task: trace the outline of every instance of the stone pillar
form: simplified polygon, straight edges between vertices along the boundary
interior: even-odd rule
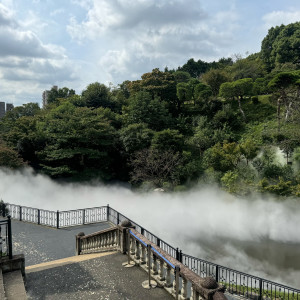
[[[81,237],[85,235],[83,232],[81,232],[77,234],[76,237],[76,255],[80,255],[82,248]]]

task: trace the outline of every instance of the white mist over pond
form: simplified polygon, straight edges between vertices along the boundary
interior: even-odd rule
[[[215,187],[200,187],[184,193],[171,194],[165,193],[136,193],[127,188],[114,185],[102,185],[98,183],[88,184],[59,184],[44,176],[34,174],[29,168],[21,172],[12,172],[0,169],[0,197],[6,202],[26,206],[52,210],[67,210],[100,206],[109,204],[110,206],[149,230],[173,246],[178,247],[185,253],[245,272],[295,287],[300,289],[300,235],[299,231],[300,201],[295,199],[289,199],[283,202],[272,199],[240,199],[221,191]]]

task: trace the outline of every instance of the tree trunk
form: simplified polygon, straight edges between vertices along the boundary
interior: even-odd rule
[[[278,127],[277,129],[279,134],[280,130],[280,119],[281,119],[280,115],[281,103],[282,97],[280,96],[277,101],[277,118]]]
[[[237,97],[239,105],[239,108],[242,115],[245,121],[246,121],[246,117],[241,105],[241,101],[240,97]]]

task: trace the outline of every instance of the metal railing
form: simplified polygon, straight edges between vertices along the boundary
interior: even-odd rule
[[[13,254],[12,253],[12,240],[11,221],[11,217],[9,216],[5,219],[0,220],[0,258],[8,256],[10,260],[11,259],[12,259]]]
[[[12,219],[29,222],[52,227],[61,228],[107,221],[117,225],[125,220],[129,220],[135,227],[137,231],[153,243],[201,277],[211,276],[218,282],[225,285],[229,293],[240,296],[244,298],[248,298],[260,300],[265,299],[300,300],[300,289],[296,289],[255,276],[232,269],[185,254],[180,250],[167,243],[140,225],[125,216],[108,205],[99,207],[89,208],[67,211],[51,211],[22,206],[11,204],[6,204]]]

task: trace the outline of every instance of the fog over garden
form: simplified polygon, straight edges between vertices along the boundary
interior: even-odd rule
[[[109,205],[148,229],[169,243],[189,254],[248,273],[299,288],[300,276],[299,237],[300,193],[300,21],[290,24],[271,27],[261,42],[260,51],[253,54],[226,56],[210,62],[187,57],[185,63],[177,67],[147,70],[136,80],[128,79],[117,85],[91,82],[81,92],[63,85],[49,89],[42,108],[37,102],[28,102],[9,111],[0,120],[0,199],[8,203],[52,210],[67,210],[98,206]],[[164,192],[154,192],[159,188]]]

